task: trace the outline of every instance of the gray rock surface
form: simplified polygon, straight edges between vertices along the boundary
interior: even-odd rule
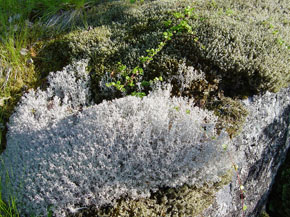
[[[279,167],[285,159],[287,151],[290,145],[290,127],[289,123],[290,105],[290,88],[286,88],[277,93],[267,93],[261,96],[256,96],[243,101],[249,111],[249,115],[243,129],[242,133],[232,141],[235,148],[235,160],[239,167],[238,171],[244,190],[245,199],[244,202],[247,208],[243,215],[251,217],[257,216],[265,204],[276,174]],[[236,173],[231,183],[227,185],[216,194],[215,202],[209,208],[204,211],[203,216],[218,217],[226,217],[243,216],[240,195],[239,184]]]

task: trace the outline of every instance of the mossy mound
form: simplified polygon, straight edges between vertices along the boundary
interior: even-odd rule
[[[113,1],[104,3],[92,8],[88,16],[89,23],[94,26],[92,29],[81,31],[75,31],[51,41],[40,50],[38,66],[46,73],[52,71],[58,70],[73,60],[78,59],[89,58],[90,62],[92,83],[91,90],[96,103],[100,103],[104,99],[110,99],[123,96],[119,93],[105,93],[100,86],[100,81],[105,74],[112,76],[118,72],[118,62],[122,62],[129,70],[141,65],[138,57],[146,56],[146,49],[155,48],[162,39],[162,34],[167,28],[164,24],[165,21],[170,20],[174,23],[178,23],[178,20],[171,14],[176,11],[182,11],[186,5],[196,7],[196,11],[200,13],[204,10],[213,10],[214,7],[206,3],[199,2],[197,7],[191,4],[187,1],[176,2],[172,1],[169,3],[165,1],[140,4],[131,4],[124,2],[119,2]],[[195,98],[196,104],[209,109],[214,110],[213,105],[223,104],[235,111],[226,117],[224,111],[220,121],[229,120],[233,122],[226,127],[230,135],[235,135],[242,126],[246,115],[245,111],[239,103],[233,101],[229,104],[230,98],[225,102],[221,102],[221,97],[224,93],[229,94],[229,90],[238,95],[240,90],[246,90],[242,93],[247,96],[254,90],[248,85],[243,84],[249,81],[246,75],[241,72],[236,71],[230,79],[228,70],[223,71],[222,68],[211,59],[204,58],[201,56],[204,49],[198,50],[201,43],[204,43],[205,37],[201,38],[199,43],[193,41],[196,36],[194,36],[185,33],[178,34],[156,55],[151,63],[144,68],[144,80],[150,80],[161,75],[166,82],[170,82],[173,86],[173,95]],[[205,74],[204,79],[194,80],[184,88],[184,83],[180,82],[178,77],[181,71],[186,69],[180,69],[183,65],[192,66],[198,70],[203,70]],[[205,16],[209,16],[207,12],[197,18],[189,19],[197,34],[204,34],[202,27],[204,23]],[[224,14],[219,15],[221,20],[224,16],[233,19],[233,18]],[[221,9],[216,7],[217,13],[221,13]],[[221,32],[220,41],[225,33]],[[225,6],[220,3],[220,8]],[[224,57],[222,61],[227,61]],[[239,88],[241,84],[244,88]],[[221,112],[216,112],[218,116]],[[229,51],[227,55],[232,54]],[[94,16],[90,16],[94,12]],[[221,64],[229,64],[225,62]],[[238,87],[239,91],[235,91]]]
[[[74,60],[78,60],[90,57],[94,52],[98,52],[98,55],[95,53],[94,54],[100,58],[105,53],[111,53],[105,50],[105,46],[108,42],[108,38],[110,37],[110,30],[103,26],[101,26],[89,31],[75,31],[51,40],[46,43],[38,43],[38,55],[35,59],[38,70],[42,72],[46,76],[49,72],[54,71],[60,70]]]
[[[290,11],[289,4],[285,1],[277,1],[273,0],[261,1],[197,1],[195,5],[196,18],[191,19],[190,23],[196,35],[183,35],[183,37],[176,37],[176,40],[171,42],[168,48],[174,56],[183,56],[188,60],[211,67],[216,70],[206,72],[222,75],[222,87],[226,93],[231,96],[241,95],[244,96],[266,91],[267,90],[277,92],[280,88],[288,85],[290,80],[290,68],[288,63],[290,59],[290,33],[289,17]],[[198,38],[198,43],[194,41]]]
[[[232,98],[239,97],[245,97],[267,91],[278,91],[282,87],[289,85],[290,79],[290,63],[289,47],[290,41],[289,4],[285,1],[272,0],[260,1],[238,1],[230,0],[206,1],[202,0],[194,1],[146,1],[142,4],[131,4],[125,1],[108,1],[93,7],[88,13],[88,22],[91,27],[83,31],[78,31],[70,33],[52,41],[40,51],[38,57],[40,61],[38,65],[45,72],[57,70],[76,59],[89,58],[92,82],[91,91],[96,103],[103,100],[122,96],[105,94],[100,86],[100,82],[104,76],[114,77],[118,67],[118,62],[123,63],[129,69],[142,65],[139,58],[147,55],[146,49],[156,48],[163,39],[163,32],[169,28],[164,25],[165,21],[172,20],[172,25],[177,24],[181,21],[171,14],[177,11],[182,12],[186,6],[195,7],[193,16],[187,19],[188,23],[192,26],[194,34],[182,33],[175,34],[172,38],[144,69],[144,79],[149,80],[161,75],[165,81],[173,84],[173,95],[195,98],[197,105],[213,110],[219,118],[219,128],[225,127],[231,136],[235,136],[240,130],[245,120],[247,112],[242,105]],[[189,215],[185,212],[198,213],[199,207],[183,208],[195,203],[192,198],[197,197],[205,207],[213,200],[208,197],[204,201],[200,199],[202,188],[188,193],[182,188],[167,191],[180,191],[182,196],[178,196],[161,206],[159,197],[140,200],[136,201],[120,200],[115,207],[104,208],[87,214],[97,213],[101,216],[135,216]],[[184,61],[186,65],[202,71],[206,74],[202,79],[194,80],[184,88],[178,79],[180,66]],[[186,198],[188,194],[190,203],[181,205],[180,211],[176,211],[182,202],[178,198]],[[164,191],[162,195],[168,195]]]
[[[78,213],[74,214],[70,214],[67,216],[75,217],[96,216],[105,217],[120,216],[124,217],[131,216],[131,217],[136,216],[148,216],[152,217],[169,216],[177,217],[178,216],[196,216],[199,214],[212,203],[215,197],[215,193],[223,186],[227,184],[231,181],[233,173],[229,172],[223,176],[220,182],[210,185],[205,185],[198,187],[194,187],[186,185],[176,188],[162,188],[156,192],[151,194],[150,198],[134,200],[126,198],[125,197],[117,201],[114,206],[104,206],[99,209],[97,209],[93,206],[83,210]]]
[[[59,62],[64,64],[73,59],[87,56],[91,57],[91,65],[97,75],[96,80],[106,72],[112,72],[117,63],[121,62],[131,69],[140,64],[139,57],[146,56],[146,49],[156,48],[162,37],[162,33],[168,28],[164,25],[165,21],[172,20],[174,24],[180,21],[172,15],[172,12],[181,11],[187,6],[195,8],[193,16],[188,19],[188,23],[192,26],[194,35],[185,33],[176,35],[153,60],[151,66],[148,66],[147,74],[157,74],[161,75],[171,73],[161,66],[165,63],[169,64],[174,59],[180,60],[184,58],[196,67],[200,67],[210,76],[222,76],[221,86],[227,95],[234,96],[246,96],[268,90],[275,91],[288,85],[290,80],[290,70],[288,62],[290,62],[290,38],[289,34],[290,30],[289,16],[290,12],[289,4],[285,1],[270,0],[264,1],[235,1],[231,0],[221,1],[207,1],[201,0],[193,2],[186,1],[146,1],[142,4],[131,4],[126,1],[109,1],[91,8],[88,12],[88,23],[92,26],[93,30],[78,31],[67,35],[51,42],[40,53],[39,58],[44,60],[51,59],[50,66],[53,61],[57,67]]]
[[[248,114],[248,112],[240,102],[234,100],[229,97],[223,97],[221,98],[223,99],[212,102],[208,107],[209,109],[214,111],[215,115],[219,116],[218,125],[218,129],[222,129],[225,128],[230,136],[233,137],[240,133],[243,127],[243,125],[245,121]]]

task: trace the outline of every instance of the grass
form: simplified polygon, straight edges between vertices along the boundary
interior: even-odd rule
[[[78,22],[86,23],[85,10],[94,2],[86,0],[60,0],[56,1],[52,0],[0,0],[0,88],[0,139],[3,136],[4,127],[16,104],[23,93],[30,88],[36,87],[39,83],[41,76],[40,72],[37,72],[34,67],[32,58],[36,55],[34,49],[36,42],[55,37],[68,29],[76,28]],[[3,147],[3,142],[0,141],[0,146]]]
[[[34,48],[36,42],[55,37],[68,29],[76,28],[78,22],[84,25],[86,24],[85,10],[92,4],[98,2],[97,0],[92,1],[84,0],[0,0],[0,154],[5,148],[5,144],[6,124],[10,116],[13,112],[15,106],[24,92],[31,88],[37,87],[41,78],[41,74],[35,70],[32,58],[35,57]],[[19,216],[15,197],[11,194],[8,201],[4,201],[2,193],[2,187],[0,184],[0,217],[11,217]]]
[[[16,198],[14,196],[10,196],[8,203],[3,200],[2,199],[2,190],[0,187],[0,217],[18,217],[20,216],[17,208],[16,202]]]
[[[11,190],[10,180],[8,171],[6,171],[6,173],[5,180],[2,180],[0,175],[0,217],[19,217],[20,215],[17,208],[16,202],[16,198],[14,194]],[[9,196],[8,201],[4,201],[3,196],[3,188],[5,188],[6,192],[9,191]],[[5,168],[4,162],[2,158],[1,157],[1,162],[2,166],[0,166],[1,169]],[[1,173],[4,171],[0,171]]]

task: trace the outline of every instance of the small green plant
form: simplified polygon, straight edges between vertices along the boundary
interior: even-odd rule
[[[147,94],[141,90],[144,90],[144,88],[149,86],[155,83],[163,80],[161,76],[149,81],[141,80],[144,73],[143,68],[139,67],[136,67],[132,70],[127,70],[127,67],[119,62],[118,65],[118,69],[117,69],[121,76],[118,80],[110,82],[111,83],[106,83],[106,86],[109,87],[113,86],[114,87],[119,91],[126,94],[127,95],[131,94],[133,96],[141,97],[141,98]],[[139,90],[135,90],[137,85],[139,86]]]
[[[155,55],[156,55],[161,51],[168,41],[172,40],[173,34],[183,33],[194,34],[192,27],[188,23],[188,19],[193,18],[197,19],[197,15],[193,14],[194,8],[186,7],[183,12],[184,13],[178,12],[174,12],[173,15],[178,21],[178,23],[174,25],[172,20],[168,20],[163,24],[169,29],[163,33],[163,40],[158,45],[156,49],[153,48],[146,50],[148,56],[141,56],[139,59],[141,63],[142,67],[137,65],[133,70],[128,70],[126,65],[124,65],[119,62],[118,65],[118,71],[120,75],[116,80],[114,77],[112,82],[106,84],[107,87],[115,87],[119,91],[128,95],[130,94],[134,96],[142,97],[146,95],[146,94],[143,90],[147,87],[153,84],[158,82],[162,82],[163,80],[162,76],[156,77],[152,80],[149,81],[143,80],[144,70],[153,59]],[[198,38],[195,38],[195,42],[198,42]],[[136,91],[136,86],[140,89]],[[136,1],[130,1],[133,3]]]
[[[11,185],[8,171],[6,171],[5,180],[1,180],[4,178],[0,176],[0,216],[7,217],[19,217],[20,215],[17,208],[16,202],[16,198],[14,194],[12,188],[11,190]],[[4,201],[2,197],[2,193],[4,187],[6,191],[8,190],[9,195],[8,201]],[[1,159],[2,169],[5,168],[4,165],[3,159]],[[2,170],[1,172],[3,172]]]
[[[145,1],[143,0],[130,0],[130,3],[134,3],[138,2],[143,3]]]

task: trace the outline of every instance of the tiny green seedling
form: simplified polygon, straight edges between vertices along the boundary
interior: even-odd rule
[[[114,77],[112,82],[106,84],[107,87],[115,87],[119,91],[126,94],[126,95],[130,94],[134,96],[141,97],[146,96],[145,92],[141,91],[136,91],[137,82],[141,84],[141,88],[145,89],[144,88],[154,84],[155,83],[164,81],[162,76],[156,77],[152,80],[148,81],[142,79],[144,73],[144,69],[154,58],[163,48],[170,39],[171,41],[174,34],[179,33],[185,32],[190,34],[194,34],[192,28],[188,23],[187,19],[193,16],[196,17],[195,13],[193,15],[194,8],[186,7],[183,12],[176,12],[172,15],[179,20],[178,24],[171,26],[173,22],[172,20],[165,21],[164,24],[168,28],[167,31],[163,32],[163,38],[164,40],[159,43],[156,49],[152,48],[146,50],[148,56],[141,56],[139,59],[143,67],[137,66],[132,70],[128,70],[127,67],[119,62],[118,65],[118,70],[121,76],[117,81]],[[131,0],[130,3],[135,3],[137,0]],[[193,40],[196,42],[199,42],[197,37]],[[190,112],[185,112],[188,114]]]

